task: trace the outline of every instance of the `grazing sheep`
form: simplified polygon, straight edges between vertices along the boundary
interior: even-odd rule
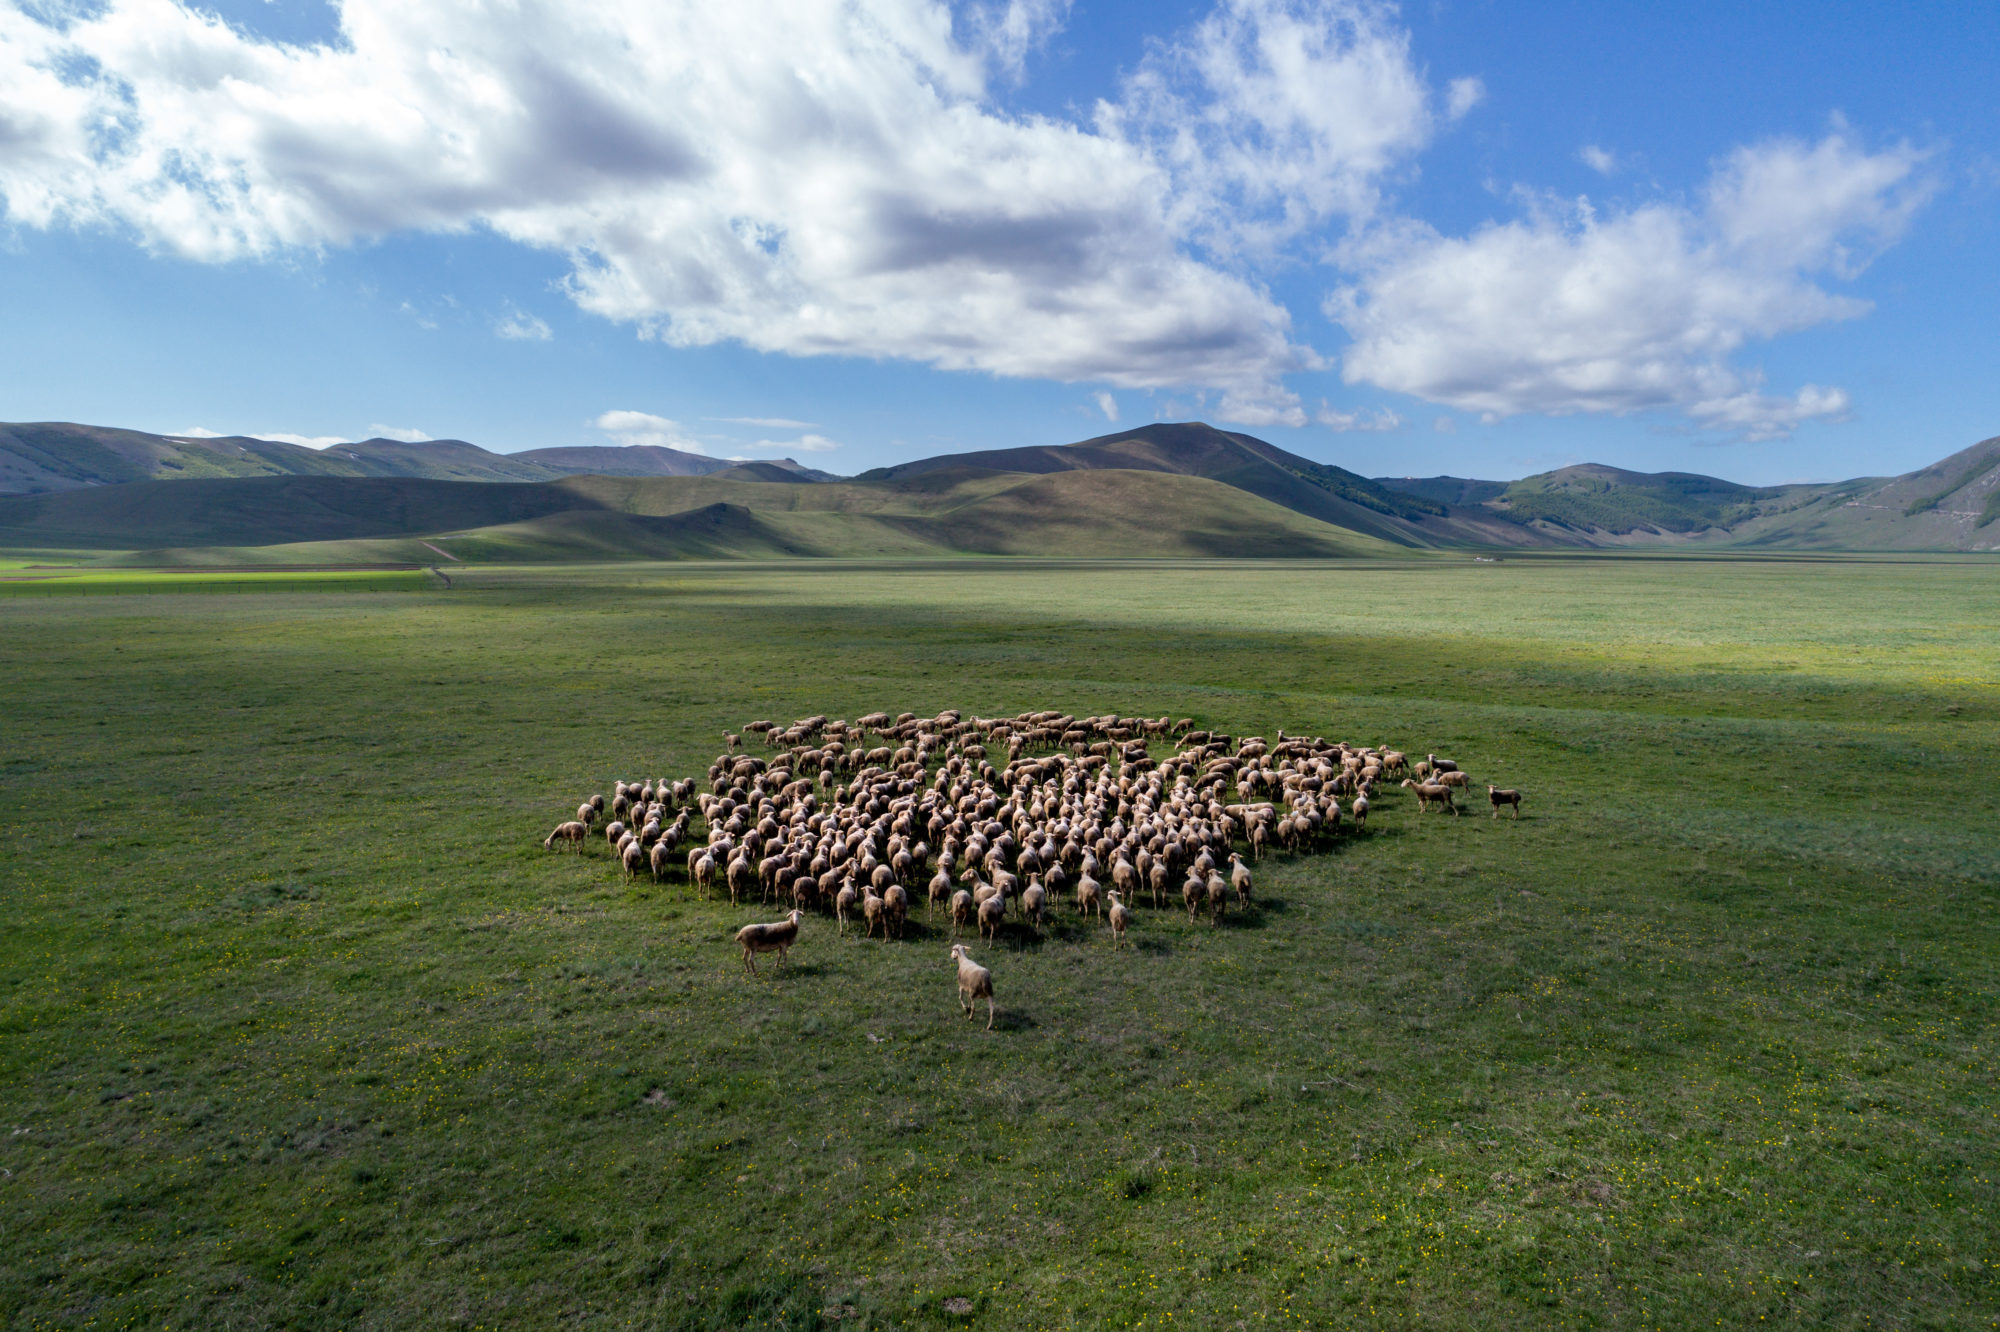
[[[744,966],[752,975],[757,974],[754,959],[754,953],[773,951],[778,952],[781,965],[787,961],[788,950],[798,939],[802,913],[795,909],[782,921],[771,923],[755,923],[744,926],[735,935],[736,942],[742,946]]]
[[[1470,780],[1469,775],[1462,771],[1454,769],[1448,769],[1437,774],[1437,782],[1448,787],[1455,787],[1469,791]]]
[[[1521,791],[1512,789],[1502,789],[1489,784],[1488,791],[1494,819],[1498,819],[1498,809],[1504,804],[1511,808],[1511,817],[1518,819],[1519,810],[1523,797]]]
[[[1113,948],[1126,944],[1126,933],[1133,918],[1133,913],[1120,899],[1119,895],[1114,891],[1110,896],[1110,908],[1108,914],[1108,920],[1113,936]]]
[[[964,944],[953,944],[949,953],[956,967],[960,1005],[969,1021],[975,1017],[974,1000],[983,996],[988,1003],[989,1019],[986,1029],[992,1030],[995,1018],[993,985],[990,971],[972,961]]]
[[[564,842],[567,849],[580,850],[588,833],[588,825],[580,821],[567,821],[557,825],[543,843],[545,849],[552,849],[558,841]]]

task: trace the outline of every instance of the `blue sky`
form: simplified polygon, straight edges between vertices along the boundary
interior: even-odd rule
[[[381,433],[464,438],[503,451],[562,444],[661,441],[725,456],[790,455],[839,473],[946,450],[1067,441],[1157,419],[1207,419],[1370,474],[1518,475],[1582,459],[1764,482],[1900,472],[2000,432],[1993,311],[2000,308],[2000,11],[1990,6],[1371,5],[1317,0],[1224,0],[1223,4],[748,0],[728,7],[620,0],[585,6],[360,0],[342,6],[239,0],[196,11],[155,0],[0,3],[0,416],[328,440]]]

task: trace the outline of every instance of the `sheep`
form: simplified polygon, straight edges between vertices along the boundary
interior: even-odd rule
[[[1031,879],[1022,894],[1021,903],[1024,916],[1038,933],[1043,923],[1046,891],[1037,879]]]
[[[716,870],[716,860],[709,850],[701,850],[693,865],[691,876],[694,886],[702,895],[706,896]]]
[[[558,841],[564,842],[567,849],[580,850],[588,833],[588,825],[580,821],[573,821],[559,823],[543,842],[544,849],[552,849]]]
[[[1499,809],[1503,804],[1511,807],[1511,817],[1517,820],[1523,796],[1521,790],[1503,789],[1489,784],[1488,789],[1493,818],[1497,819]]]
[[[974,1000],[983,996],[988,1003],[989,1019],[986,1030],[992,1030],[995,1018],[993,985],[990,971],[972,961],[964,944],[953,944],[950,951],[950,956],[956,967],[960,1003],[968,1020],[973,1020],[975,1016]]]
[[[977,905],[977,915],[981,937],[991,942],[997,942],[998,929],[1004,919],[1006,903],[1005,895],[997,891]]]
[[[1460,813],[1453,801],[1451,788],[1439,783],[1420,783],[1406,778],[1400,785],[1415,791],[1419,802],[1418,815],[1427,811],[1432,803],[1440,803],[1456,816]]]
[[[863,884],[861,903],[865,926],[864,938],[871,937],[877,924],[881,924],[883,928],[883,936],[886,943],[888,936],[885,901],[871,886]]]
[[[903,937],[908,911],[908,892],[900,885],[892,883],[883,893],[885,925],[885,939],[890,926],[894,927],[895,935],[899,940]]]
[[[1469,775],[1462,771],[1454,769],[1448,769],[1437,774],[1437,783],[1449,787],[1457,787],[1469,791],[1470,780]]]
[[[1206,900],[1207,888],[1206,878],[1198,873],[1191,871],[1183,886],[1183,900],[1191,924],[1195,921],[1201,904]]]
[[[754,876],[755,871],[748,858],[740,851],[729,859],[725,872],[725,879],[729,889],[733,906],[738,903],[743,890],[748,887]]]
[[[848,914],[858,908],[859,896],[852,882],[845,880],[835,896],[835,912],[838,923],[838,932],[844,934],[845,924]]]
[[[663,881],[672,858],[672,847],[664,840],[654,842],[650,855],[650,867],[653,878],[657,882]]]
[[[1247,909],[1251,901],[1252,878],[1250,869],[1242,861],[1240,855],[1232,852],[1229,857],[1232,866],[1230,879],[1241,906]]]
[[[596,821],[598,810],[597,806],[587,800],[577,807],[576,821],[581,822],[587,827]]]
[[[1212,925],[1220,925],[1226,911],[1229,889],[1227,883],[1218,872],[1209,876],[1205,886],[1207,903],[1210,909]]]
[[[952,895],[949,906],[949,911],[953,924],[953,937],[957,938],[963,927],[974,922],[975,904],[970,893],[964,890],[957,890]]]
[[[1100,904],[1101,885],[1087,873],[1078,878],[1075,890],[1076,909],[1079,915],[1097,914],[1101,909]]]
[[[753,975],[757,974],[754,958],[756,952],[777,951],[781,965],[787,962],[788,949],[798,940],[802,913],[795,908],[784,920],[772,923],[755,923],[744,926],[734,936],[737,943],[742,946],[744,967]]]
[[[952,892],[952,881],[949,868],[941,868],[937,874],[929,881],[926,908],[927,915],[939,904],[948,901]]]
[[[1351,815],[1357,832],[1363,830],[1371,806],[1369,801],[1365,795],[1357,795],[1351,804]]]
[[[1113,948],[1126,944],[1126,933],[1134,916],[1132,912],[1123,902],[1115,891],[1110,894],[1110,908],[1108,914],[1108,921],[1113,937]]]
[[[635,838],[626,842],[621,850],[620,857],[624,876],[628,881],[647,868],[646,854]]]

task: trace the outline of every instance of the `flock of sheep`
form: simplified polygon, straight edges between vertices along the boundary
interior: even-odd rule
[[[1071,716],[1051,710],[986,719],[949,710],[930,718],[874,712],[851,723],[818,715],[784,726],[762,720],[743,728],[775,752],[767,759],[743,751],[743,735],[729,734],[702,790],[694,780],[617,783],[610,801],[594,794],[546,837],[543,846],[582,849],[598,824],[627,876],[668,880],[681,862],[698,892],[725,885],[732,899],[792,904],[784,920],[746,926],[735,935],[751,973],[758,952],[788,953],[806,911],[831,911],[842,932],[857,919],[868,936],[902,937],[913,890],[926,892],[926,911],[947,911],[955,938],[966,927],[993,941],[1011,916],[1037,932],[1060,903],[1108,923],[1114,947],[1124,944],[1142,898],[1161,909],[1176,898],[1191,918],[1221,924],[1230,906],[1252,903],[1252,874],[1239,845],[1255,860],[1272,845],[1310,852],[1346,827],[1363,830],[1378,783],[1397,778],[1418,796],[1420,815],[1434,806],[1458,814],[1453,792],[1470,789],[1467,775],[1450,760],[1277,733],[1276,742],[1195,730],[1192,719]],[[953,944],[961,1005],[969,1019],[982,996],[994,1023],[992,974]],[[1487,786],[1495,818],[1504,805],[1518,818],[1521,792]],[[1148,743],[1170,743],[1173,752],[1155,761]]]

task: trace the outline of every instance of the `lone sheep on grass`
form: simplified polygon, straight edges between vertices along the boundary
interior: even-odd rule
[[[989,1019],[986,1029],[992,1030],[995,1016],[992,978],[989,970],[971,960],[964,944],[953,944],[949,953],[956,966],[960,1004],[968,1021],[975,1017],[974,1001],[982,996],[986,999],[989,1011]]]
[[[744,926],[735,935],[736,941],[742,946],[744,966],[752,975],[757,974],[754,959],[754,953],[777,951],[781,965],[786,962],[788,949],[797,941],[802,913],[795,909],[782,921],[771,923],[755,923]]]
[[[1503,805],[1510,806],[1510,817],[1517,819],[1523,796],[1521,791],[1513,789],[1502,789],[1489,784],[1488,789],[1493,816],[1497,820],[1499,808]]]

